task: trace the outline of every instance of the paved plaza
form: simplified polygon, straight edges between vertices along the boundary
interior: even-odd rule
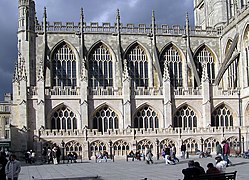
[[[149,180],[174,180],[183,179],[182,170],[187,167],[188,160],[192,159],[200,162],[201,166],[202,166],[206,169],[207,163],[211,162],[215,162],[214,158],[204,158],[200,159],[196,156],[190,156],[190,159],[180,160],[180,163],[173,165],[166,165],[162,159],[154,161],[154,164],[147,165],[144,161],[131,161],[131,158],[127,163],[125,159],[118,159],[114,162],[110,161],[107,162],[97,163],[93,160],[89,161],[84,161],[81,163],[75,163],[52,165],[54,164],[34,165],[29,165],[23,164],[21,172],[19,178],[20,180],[45,179],[75,180],[90,179],[97,179],[112,180],[127,180],[125,179],[134,180],[141,180],[146,178]],[[243,180],[248,179],[249,159],[239,158],[230,158],[234,165],[227,168],[226,172],[237,171],[237,180]]]

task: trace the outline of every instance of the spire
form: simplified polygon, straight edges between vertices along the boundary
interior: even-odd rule
[[[155,25],[156,27],[155,22],[155,13],[153,9],[152,11],[152,31],[153,41],[153,45],[157,44],[156,43],[156,38]]]
[[[46,43],[46,39],[47,25],[47,14],[46,7],[44,7],[43,20],[43,24],[44,38],[44,43]]]
[[[85,60],[84,43],[84,12],[82,7],[81,6],[80,13],[80,32],[81,30],[80,35],[80,39],[81,37],[80,42],[80,52],[81,58],[83,63],[81,64],[84,64]]]
[[[120,12],[118,8],[117,11],[116,20],[117,32],[120,33]]]
[[[82,7],[81,6],[80,15],[81,29],[81,31],[85,32],[84,31],[84,12]]]

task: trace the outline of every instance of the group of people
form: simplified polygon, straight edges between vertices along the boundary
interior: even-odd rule
[[[34,151],[33,150],[29,150],[24,154],[26,163],[33,164],[31,163],[35,163],[36,159],[36,155]]]
[[[165,163],[171,165],[177,164],[175,163],[180,161],[179,160],[176,156],[176,148],[174,144],[170,145],[172,144],[167,145],[163,150],[162,148],[162,156],[165,160]]]
[[[217,156],[221,156],[221,159],[222,157],[225,162],[226,160],[227,166],[232,165],[232,163],[229,158],[230,152],[230,147],[228,141],[224,140],[221,143],[221,145],[218,141],[216,147],[216,152]]]
[[[217,156],[215,159],[216,161],[215,166],[213,163],[209,163],[208,162],[207,167],[206,173],[203,167],[201,166],[199,162],[191,160],[188,163],[188,168],[182,170],[182,172],[184,176],[184,180],[188,180],[197,179],[198,177],[199,176],[205,174],[214,174],[225,173],[226,167],[226,161],[223,160],[221,156]]]
[[[0,178],[1,180],[5,180],[7,176],[7,180],[17,180],[20,172],[21,170],[21,166],[19,161],[17,160],[16,159],[16,155],[14,154],[9,155],[9,160],[7,160],[5,152],[0,152]]]
[[[106,163],[107,162],[108,156],[108,152],[107,151],[103,151],[103,153],[99,152],[100,153],[96,155],[97,161],[98,162],[102,162],[103,159]]]
[[[138,160],[141,161],[141,157],[143,156],[138,149],[135,154],[133,151],[134,150],[131,150],[128,155],[129,157],[133,157]]]
[[[43,163],[47,163],[50,164],[48,163],[59,164],[60,162],[61,152],[60,148],[56,145],[54,145],[53,148],[49,147],[43,147],[42,152],[42,157]]]
[[[78,156],[76,152],[69,152],[67,155],[68,164],[70,160],[72,164],[72,162],[76,163],[77,161]]]

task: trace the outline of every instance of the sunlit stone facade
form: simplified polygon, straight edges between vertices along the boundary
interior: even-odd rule
[[[224,1],[213,0],[216,6],[210,5],[211,1],[201,0],[194,0],[195,28],[189,27],[187,15],[185,27],[162,25],[156,24],[156,17],[153,11],[151,25],[139,24],[121,24],[119,11],[117,11],[116,22],[99,24],[85,22],[83,12],[79,10],[79,23],[47,22],[46,8],[44,9],[43,20],[38,22],[35,16],[35,5],[33,0],[19,0],[18,38],[18,46],[19,54],[13,80],[12,133],[12,150],[21,152],[27,149],[34,149],[39,153],[43,146],[55,143],[62,147],[61,142],[65,142],[65,153],[69,151],[76,151],[83,159],[87,159],[100,151],[106,150],[118,156],[124,156],[131,150],[144,150],[145,145],[149,145],[155,154],[159,153],[166,144],[174,143],[178,149],[184,141],[187,145],[188,152],[194,153],[195,149],[199,149],[215,151],[216,142],[226,139],[230,142],[233,153],[248,148],[249,101],[249,55],[248,51],[249,11],[246,3],[229,4]],[[231,12],[232,8],[236,9],[236,13]]]

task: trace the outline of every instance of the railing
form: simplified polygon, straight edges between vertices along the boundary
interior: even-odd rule
[[[62,87],[64,88],[58,87],[53,87],[53,89],[45,89],[45,94],[48,95],[80,95],[80,89],[79,87],[75,88],[69,87]]]
[[[117,27],[116,22],[113,26],[109,23],[102,23],[102,25],[98,25],[100,24],[96,22],[91,22],[90,25],[85,24],[84,27],[84,32],[87,33],[117,33]],[[47,27],[47,31],[50,32],[80,32],[80,23],[75,24],[74,22],[68,22],[64,23],[60,22],[53,22],[52,24],[48,23]],[[120,27],[120,32],[126,34],[132,33],[135,34],[144,34],[146,35],[151,34],[151,25],[141,24],[136,25],[134,24],[129,24],[125,25],[121,24]],[[155,30],[157,35],[182,35],[186,34],[186,28],[178,25],[174,25],[171,27],[165,24],[161,25],[162,26],[156,25]],[[197,26],[197,27],[190,29],[189,31],[191,36],[200,35],[209,35],[218,36],[218,31],[211,27],[208,27],[204,30]],[[43,32],[43,23],[36,25],[36,32]]]
[[[137,89],[132,90],[132,95],[163,95],[163,93],[162,88],[150,88],[140,87],[135,88]]]
[[[105,95],[103,96],[110,95],[122,95],[122,88],[120,87],[116,89],[113,88],[115,87],[97,87],[95,88],[88,88],[89,90],[89,95],[98,95],[102,96]]]
[[[174,95],[202,95],[201,90],[201,88],[195,88],[189,87],[185,89],[186,88],[180,87],[176,87],[178,88],[174,89]]]
[[[236,96],[237,98],[239,91],[240,90],[236,89],[229,88],[227,89],[219,88],[215,86],[213,86],[213,95],[216,96]]]

